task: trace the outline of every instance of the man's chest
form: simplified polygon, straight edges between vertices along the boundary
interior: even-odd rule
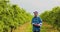
[[[35,18],[33,19],[34,23],[39,23],[39,19],[37,18]]]

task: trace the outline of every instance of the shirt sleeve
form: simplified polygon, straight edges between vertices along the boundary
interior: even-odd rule
[[[43,19],[39,18],[39,25],[42,26],[42,20]]]

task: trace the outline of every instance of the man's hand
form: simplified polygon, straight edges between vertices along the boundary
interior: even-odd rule
[[[40,26],[40,24],[33,24],[36,26]]]

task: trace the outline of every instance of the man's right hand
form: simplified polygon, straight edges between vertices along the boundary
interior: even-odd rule
[[[39,26],[41,25],[35,24],[33,25],[38,26]]]

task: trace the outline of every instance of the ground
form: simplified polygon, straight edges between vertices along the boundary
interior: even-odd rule
[[[28,22],[24,24],[19,27],[15,30],[12,32],[32,32],[32,27],[31,22]],[[55,29],[53,29],[53,27],[45,22],[44,21],[41,27],[41,32],[59,32]]]

